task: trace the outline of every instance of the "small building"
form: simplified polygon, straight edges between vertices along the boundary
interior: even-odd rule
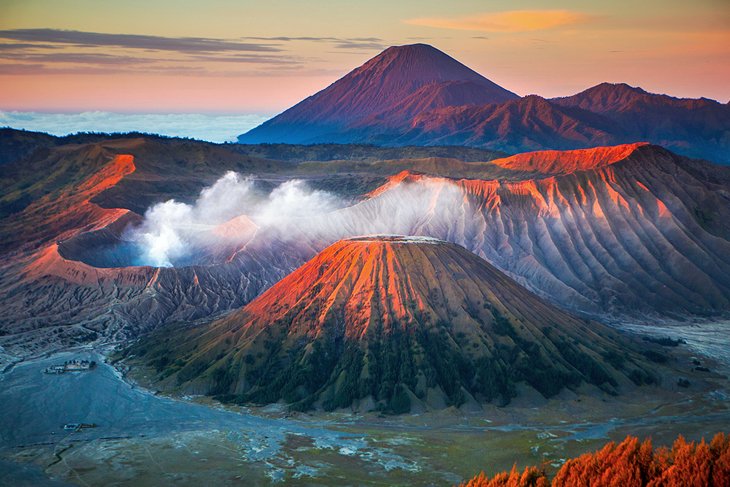
[[[54,365],[49,367],[44,370],[45,373],[50,374],[62,374],[66,372],[85,371],[91,370],[97,366],[95,361],[82,360],[74,359],[75,360],[65,361],[64,364]]]

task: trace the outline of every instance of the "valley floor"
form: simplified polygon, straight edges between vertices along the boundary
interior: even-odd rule
[[[649,387],[645,396],[611,398],[571,394],[549,401],[524,400],[506,408],[488,407],[483,411],[470,413],[454,410],[390,417],[336,413],[291,416],[279,407],[252,409],[223,407],[204,398],[173,398],[157,395],[130,382],[105,361],[102,353],[87,349],[22,362],[7,370],[0,379],[0,484],[27,485],[111,485],[265,485],[283,480],[292,485],[450,485],[484,470],[491,473],[518,465],[546,463],[555,469],[565,458],[598,448],[609,439],[618,441],[628,434],[654,438],[655,444],[668,444],[680,433],[691,439],[708,438],[730,425],[729,382],[722,374],[687,372],[694,384],[688,389],[661,392]],[[51,375],[42,373],[46,367],[74,358],[96,360],[100,365],[92,371]],[[84,422],[97,425],[77,432],[64,431],[63,424]]]

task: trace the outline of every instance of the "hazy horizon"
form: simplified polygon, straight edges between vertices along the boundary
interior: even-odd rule
[[[78,0],[61,3],[47,0],[5,1],[0,7],[0,110],[55,112],[115,111],[205,113],[210,112],[277,113],[318,91],[390,46],[422,42],[433,45],[501,86],[521,95],[536,93],[546,97],[565,96],[602,82],[625,82],[648,91],[682,97],[706,97],[726,102],[730,99],[727,82],[730,77],[730,9],[725,1],[705,0],[689,3],[678,0],[635,2],[588,3],[563,0],[546,5],[535,0],[515,5],[504,0],[486,3],[472,0],[446,4],[432,1],[394,3],[377,0],[365,3],[334,3],[329,0],[267,4],[218,0],[204,3],[164,0],[139,6],[132,2],[111,4]]]
[[[173,137],[190,138],[216,143],[235,142],[237,136],[250,130],[272,116],[272,114],[251,113],[247,114],[183,113],[125,113],[101,111],[91,111],[72,113],[57,113],[6,111],[0,110],[0,127],[7,127],[15,129],[47,133],[56,136],[64,136],[80,132],[115,133],[141,132]]]

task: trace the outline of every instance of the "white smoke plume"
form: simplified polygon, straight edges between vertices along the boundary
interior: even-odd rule
[[[285,232],[288,226],[303,219],[309,219],[329,213],[343,205],[340,199],[330,193],[309,188],[304,181],[295,179],[284,182],[267,194],[256,187],[254,180],[231,171],[227,173],[211,186],[203,189],[194,204],[187,204],[172,200],[154,205],[145,214],[142,224],[128,232],[127,238],[135,242],[140,249],[139,264],[166,267],[187,263],[194,252],[202,252],[224,239],[234,238],[236,234],[221,235],[221,226],[237,217],[246,216],[257,230],[274,231],[279,234]]]
[[[155,205],[146,212],[143,223],[131,231],[131,238],[139,248],[139,264],[158,266],[176,266],[219,261],[228,258],[255,238],[257,244],[267,245],[275,241],[310,249],[321,249],[339,239],[360,235],[391,234],[414,236],[429,236],[459,242],[465,230],[458,225],[474,211],[458,186],[449,180],[433,178],[399,184],[374,197],[350,206],[330,192],[310,189],[303,180],[287,180],[267,193],[257,186],[255,180],[230,171],[209,187],[202,190],[197,200],[191,205],[171,200]]]

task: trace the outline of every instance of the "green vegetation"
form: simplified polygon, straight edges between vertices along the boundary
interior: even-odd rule
[[[642,352],[644,356],[653,362],[658,363],[665,363],[668,361],[668,357],[666,354],[653,350],[646,350]]]
[[[682,339],[673,339],[670,337],[658,337],[645,336],[641,338],[644,341],[668,347],[676,347],[681,344],[685,344],[687,342]]]

